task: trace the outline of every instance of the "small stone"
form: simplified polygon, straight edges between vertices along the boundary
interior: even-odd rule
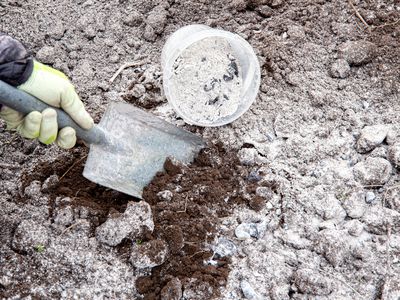
[[[369,62],[375,57],[377,48],[375,44],[371,42],[365,41],[348,41],[343,44],[339,47],[339,57],[344,59],[351,65],[361,65]]]
[[[244,280],[242,280],[240,284],[241,289],[243,294],[246,299],[251,299],[253,300],[258,299],[257,293],[255,291],[250,284],[250,283]]]
[[[57,56],[54,48],[49,46],[45,46],[39,50],[36,55],[36,59],[42,63],[47,64],[52,64],[54,63]]]
[[[49,235],[49,230],[44,226],[32,220],[23,220],[18,226],[15,231],[12,242],[12,247],[17,250],[26,252],[31,253],[39,248],[43,249],[48,243]]]
[[[223,257],[230,256],[234,255],[237,251],[237,246],[231,241],[225,238],[220,238],[217,243],[213,248],[214,254],[218,256],[219,257]]]
[[[311,269],[298,269],[294,274],[294,281],[296,286],[301,293],[315,295],[327,295],[331,293],[333,289],[332,284],[328,277],[322,275],[316,271]]]
[[[356,192],[351,194],[349,198],[342,200],[342,205],[346,212],[349,217],[354,219],[361,218],[363,215],[366,209],[365,198],[365,196],[363,192]]]
[[[248,177],[247,178],[248,181],[252,182],[256,182],[260,181],[263,177],[256,171],[251,171]]]
[[[365,202],[369,204],[371,204],[376,198],[375,194],[373,192],[369,191],[365,194]]]
[[[369,245],[365,245],[357,244],[352,247],[351,252],[352,256],[360,260],[364,260],[365,261],[371,258],[372,254],[371,250]]]
[[[123,238],[130,238],[134,239],[144,233],[145,229],[151,232],[154,230],[154,225],[152,217],[152,213],[150,205],[144,201],[137,202],[129,202],[127,208],[123,214],[118,213],[112,216],[105,222],[96,228],[96,237],[98,241],[110,246],[115,246],[122,242]]]
[[[158,193],[157,192],[157,196],[160,200],[165,201],[171,201],[173,198],[173,193],[169,190],[165,190],[163,191],[162,191]]]
[[[265,221],[261,221],[263,222],[257,223],[255,224],[257,229],[258,234],[258,238],[262,238],[264,235],[267,229],[267,222]]]
[[[236,237],[240,240],[244,240],[252,238],[250,237],[258,238],[258,232],[256,224],[252,223],[243,223],[236,227],[235,232]]]
[[[180,300],[182,297],[182,286],[181,281],[177,278],[175,277],[166,284],[161,291],[161,300]]]
[[[240,150],[239,149],[238,155],[240,163],[247,166],[251,166],[255,164],[256,164],[258,156],[258,151],[254,148],[244,148]]]
[[[54,223],[64,226],[68,226],[72,224],[74,220],[74,214],[73,210],[71,206],[67,206],[60,209],[57,209],[55,212]]]
[[[366,185],[382,185],[389,181],[391,175],[392,169],[390,162],[382,158],[378,158],[368,157],[366,160],[358,163],[354,166],[353,171],[355,177],[361,184]]]
[[[152,240],[143,244],[138,245],[137,243],[133,244],[130,259],[130,261],[134,267],[141,269],[148,268],[152,268],[160,265],[164,263],[166,259],[168,250],[167,244],[161,240]]]
[[[348,77],[350,73],[351,68],[350,67],[346,60],[342,59],[339,59],[333,63],[331,67],[330,73],[333,78],[341,78],[343,79]]]
[[[388,131],[388,127],[384,125],[374,125],[372,126],[367,126],[362,129],[361,134],[358,140],[357,145],[357,151],[360,153],[365,153],[372,150],[383,142],[387,135]]]
[[[397,142],[395,143],[389,147],[388,154],[388,158],[396,168],[399,168],[400,166],[400,142]]]

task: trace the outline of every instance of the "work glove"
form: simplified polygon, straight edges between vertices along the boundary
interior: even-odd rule
[[[26,82],[19,86],[17,88],[37,98],[53,107],[61,108],[81,127],[87,130],[92,128],[94,124],[93,120],[84,108],[83,104],[76,93],[74,87],[63,73],[40,63],[34,60],[33,72]],[[8,107],[3,106],[0,111],[0,117],[7,123],[7,129],[13,129],[20,133],[23,137],[31,139],[37,138],[46,145],[55,142],[61,147],[65,149],[70,149],[76,144],[76,133],[74,129],[70,127],[65,127],[58,131],[57,114],[53,108],[48,108],[41,112],[35,111],[30,113],[26,116]]]

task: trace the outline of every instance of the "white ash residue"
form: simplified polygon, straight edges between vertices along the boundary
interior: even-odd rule
[[[210,124],[222,118],[230,116],[236,112],[240,103],[240,96],[242,88],[242,69],[239,62],[235,56],[229,42],[222,38],[210,37],[201,40],[191,45],[178,57],[173,66],[174,70],[170,80],[171,95],[175,100],[183,114],[189,116],[192,120]]]

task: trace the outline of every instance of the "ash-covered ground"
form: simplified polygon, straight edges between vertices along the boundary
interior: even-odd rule
[[[26,140],[0,126],[0,299],[266,299],[375,299],[394,300],[400,298],[400,21],[400,5],[397,0],[376,1],[266,0],[200,1],[58,0],[1,0],[0,5],[0,30],[21,40],[37,59],[67,73],[91,113],[98,121],[110,101],[125,101],[154,113],[205,138],[210,145],[191,166],[166,165],[166,173],[158,175],[146,190],[143,202],[88,182],[81,175],[87,151],[83,143],[68,151]],[[182,26],[196,23],[239,33],[255,48],[262,70],[262,81],[259,96],[249,111],[231,125],[217,128],[201,128],[187,125],[175,115],[162,93],[161,50],[168,36]],[[135,61],[137,66],[128,68],[110,84],[110,79],[121,64]]]

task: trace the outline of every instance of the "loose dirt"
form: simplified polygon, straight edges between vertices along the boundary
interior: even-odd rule
[[[88,182],[80,176],[87,151],[82,144],[69,152],[23,139],[0,127],[0,298],[9,299],[160,299],[208,299],[233,300],[255,297],[261,299],[376,299],[391,300],[400,297],[400,266],[398,258],[400,249],[399,159],[400,155],[400,88],[399,1],[326,1],[294,0],[174,1],[101,1],[3,0],[0,4],[0,30],[22,40],[37,59],[65,72],[71,79],[90,113],[98,120],[109,102],[124,100],[151,112],[206,139],[211,147],[192,165],[184,168],[167,162],[165,174],[160,174],[144,193],[153,210],[155,231],[133,240],[127,239],[114,248],[103,244],[96,239],[96,228],[114,216],[124,212],[131,198]],[[239,33],[256,51],[262,70],[261,92],[249,111],[231,125],[215,128],[201,128],[186,125],[173,111],[162,93],[161,50],[168,36],[182,26],[196,23]],[[152,269],[134,269],[130,259],[131,251],[150,241],[162,251],[164,239],[169,249],[164,263]],[[109,79],[125,62],[137,62],[136,66],[126,69],[110,84]],[[239,225],[257,232],[246,238],[246,232],[235,233]],[[372,186],[368,182],[380,183]]]

